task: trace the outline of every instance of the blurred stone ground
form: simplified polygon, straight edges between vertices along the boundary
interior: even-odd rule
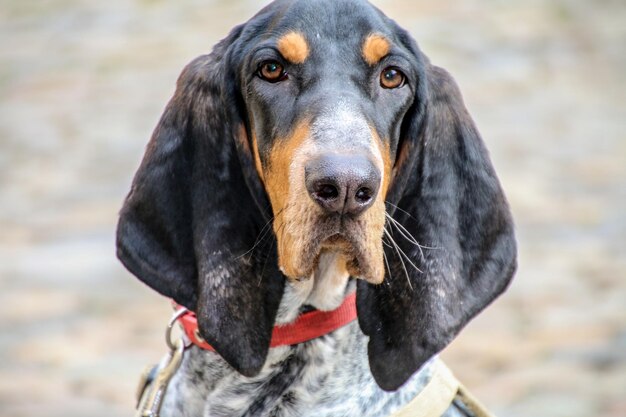
[[[148,139],[185,63],[206,51],[234,25],[249,18],[262,4],[251,1],[131,1],[41,0],[36,2],[0,0],[0,293],[0,415],[5,416],[131,416],[136,378],[145,363],[157,360],[163,352],[162,327],[169,313],[168,303],[131,277],[115,259],[113,236],[117,213]],[[520,250],[520,265],[516,280],[506,295],[474,321],[442,356],[477,396],[502,416],[626,416],[626,60],[626,4],[621,1],[523,1],[381,0],[374,2],[411,31],[432,61],[447,68],[459,82],[468,106],[487,143],[516,217]]]

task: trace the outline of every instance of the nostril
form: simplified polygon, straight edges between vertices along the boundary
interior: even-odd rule
[[[332,153],[321,155],[307,162],[304,168],[305,179],[305,186],[310,198],[327,214],[333,214],[348,215],[352,217],[357,216],[369,208],[377,198],[381,177],[380,173],[369,157],[359,154],[336,154]]]
[[[363,204],[368,202],[371,200],[372,196],[372,190],[366,187],[362,187],[357,190],[355,197],[356,201]]]
[[[323,183],[316,186],[314,190],[315,197],[316,197],[322,200],[328,201],[336,199],[339,195],[339,191],[335,185],[326,183]]]

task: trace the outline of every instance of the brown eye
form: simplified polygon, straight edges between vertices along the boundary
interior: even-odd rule
[[[287,77],[287,74],[283,66],[279,63],[275,61],[267,61],[262,63],[259,69],[259,74],[261,78],[267,81],[272,83],[276,82],[281,81]]]
[[[398,88],[404,85],[405,81],[405,75],[398,69],[394,67],[388,67],[383,70],[380,77],[380,83],[383,88],[391,89]]]

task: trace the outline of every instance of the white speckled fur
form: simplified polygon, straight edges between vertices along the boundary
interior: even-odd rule
[[[210,417],[265,416],[300,417],[385,416],[400,408],[420,392],[430,378],[432,360],[420,369],[408,382],[395,392],[383,392],[375,382],[369,370],[367,354],[367,337],[362,334],[356,320],[350,324],[327,335],[299,345],[271,349],[262,371],[253,378],[244,377],[235,371],[217,354],[193,346],[186,351],[183,364],[171,382],[161,412],[161,417]],[[304,304],[326,309],[336,308],[347,293],[355,290],[355,282],[343,276],[335,276],[334,254],[330,253],[323,258],[314,279],[287,284],[279,312],[279,319],[284,322],[293,320]],[[463,416],[462,412],[453,405],[446,413],[448,417]]]

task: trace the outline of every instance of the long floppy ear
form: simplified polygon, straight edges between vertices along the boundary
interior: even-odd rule
[[[197,312],[201,334],[231,366],[246,376],[255,375],[262,367],[268,352],[272,329],[284,286],[284,276],[277,270],[274,246],[254,244],[264,223],[241,166],[248,158],[237,154],[237,136],[243,129],[231,96],[234,80],[232,72],[222,69],[229,58],[229,50],[242,28],[237,28],[207,56],[201,56],[188,65],[179,78],[175,94],[169,103],[154,133],[120,214],[117,235],[118,257],[133,274],[160,293]]]
[[[426,105],[414,109],[403,144],[408,150],[398,171],[407,176],[393,216],[398,225],[392,221],[386,226],[400,249],[384,248],[391,268],[383,284],[376,286],[362,281],[358,283],[357,303],[361,328],[370,338],[368,348],[370,368],[378,384],[385,390],[395,390],[429,359],[445,347],[473,317],[504,291],[516,270],[516,246],[512,221],[508,206],[482,140],[462,101],[461,95],[451,76],[443,70],[427,63],[425,70],[427,85],[418,100]],[[403,260],[400,250],[407,255]],[[411,239],[424,246],[419,247]]]

